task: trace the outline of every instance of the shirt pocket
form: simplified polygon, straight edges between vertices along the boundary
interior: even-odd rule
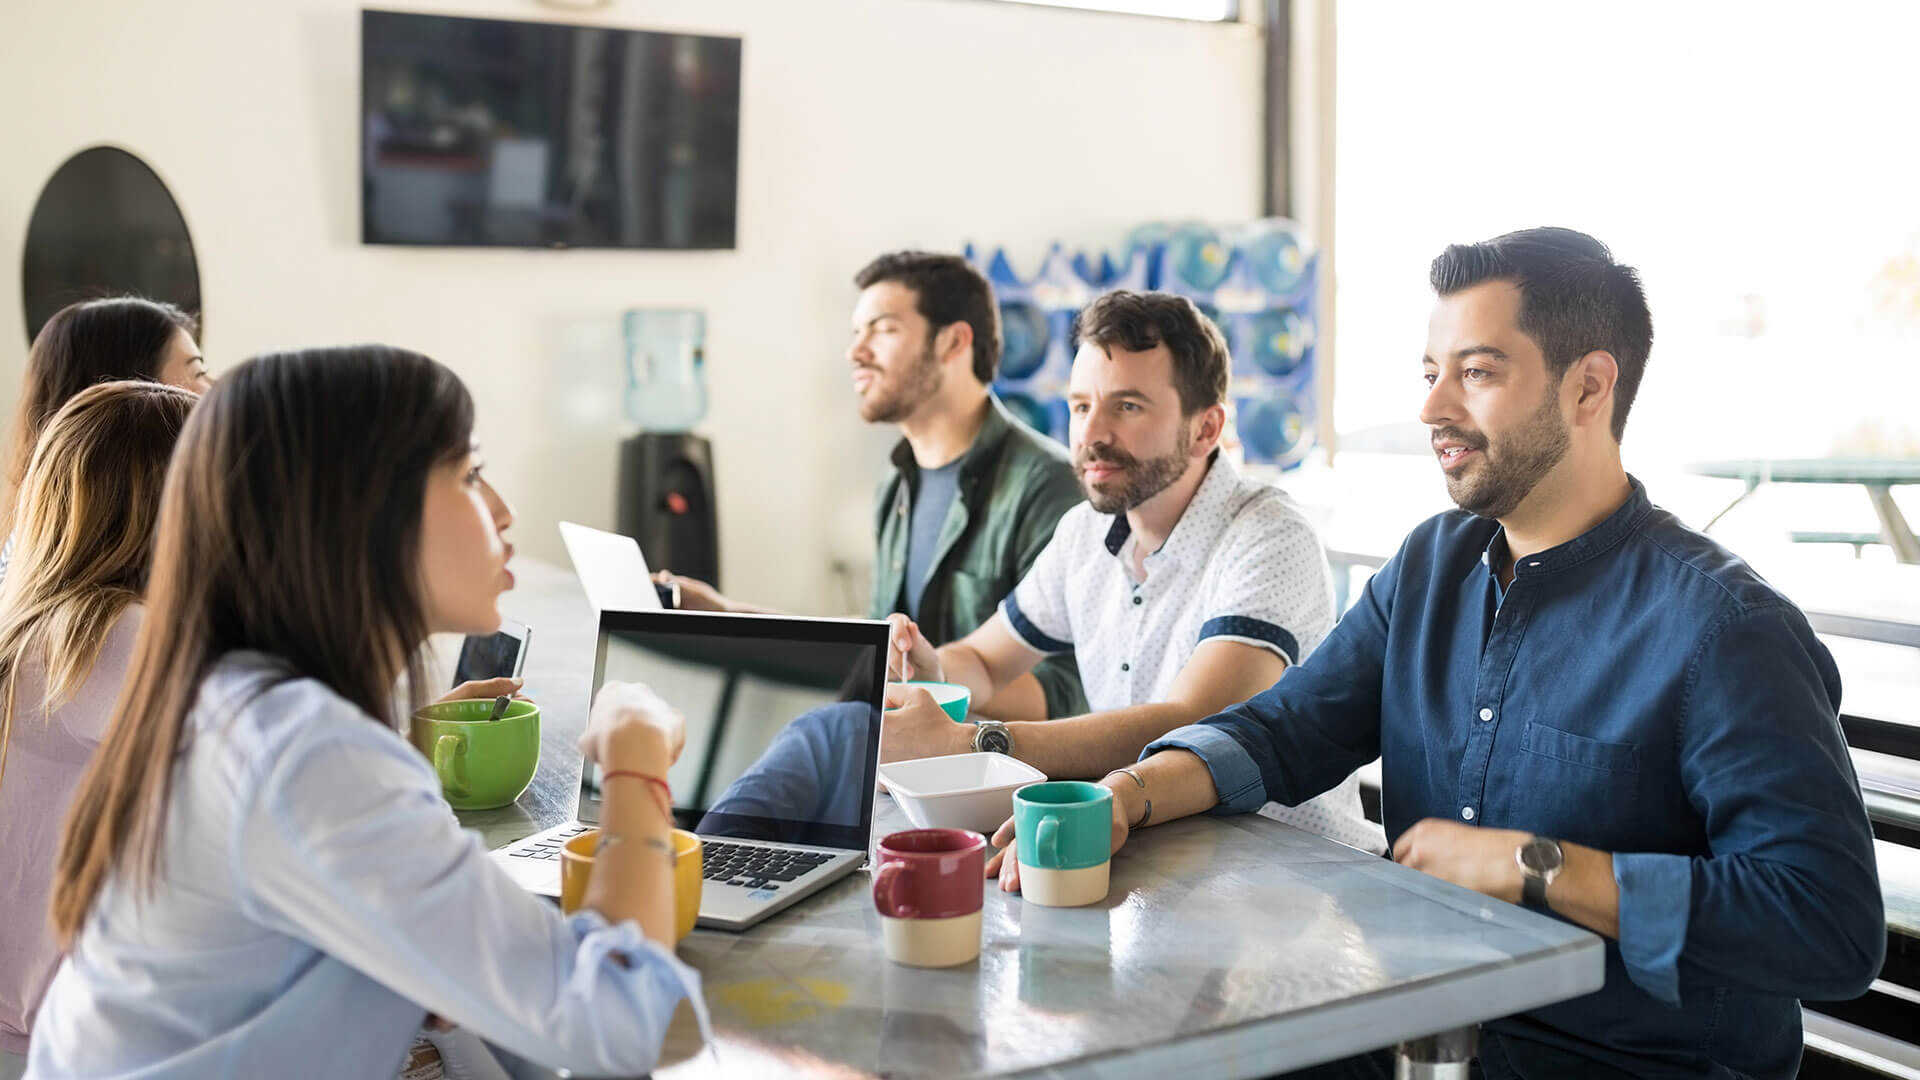
[[[984,572],[977,568],[957,568],[946,574],[949,617],[958,632],[956,636],[964,636],[990,618],[1010,588],[990,571]]]
[[[1537,721],[1528,721],[1523,733],[1521,747],[1523,751],[1605,773],[1636,774],[1639,770],[1639,746],[1634,743],[1611,742],[1571,733]]]

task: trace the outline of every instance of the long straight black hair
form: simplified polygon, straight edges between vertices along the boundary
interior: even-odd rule
[[[294,677],[315,678],[371,716],[395,724],[393,688],[404,670],[416,698],[428,681],[421,651],[429,631],[419,565],[425,492],[431,470],[470,451],[474,409],[468,392],[451,370],[417,353],[375,345],[265,355],[241,364],[208,393],[185,426],[163,493],[143,624],[116,714],[79,787],[63,830],[50,912],[60,940],[71,942],[109,874],[131,869],[135,885],[151,885],[158,863],[172,771],[186,732],[185,718],[210,667],[230,651],[253,650],[277,657]]]

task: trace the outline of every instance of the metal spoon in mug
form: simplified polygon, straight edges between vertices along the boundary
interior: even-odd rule
[[[494,722],[503,719],[512,699],[507,695],[500,695],[494,699],[493,707],[488,718],[489,722]]]

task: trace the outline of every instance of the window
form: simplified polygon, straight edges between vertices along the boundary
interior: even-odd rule
[[[1160,16],[1198,21],[1230,21],[1238,18],[1238,0],[1011,0],[1021,3],[1129,14]]]
[[[1912,42],[1920,39],[1920,5],[1835,5],[1814,18],[1784,18],[1753,8],[1632,0],[1597,6],[1491,0],[1438,4],[1400,0],[1339,0],[1336,198],[1338,265],[1335,421],[1343,451],[1356,446],[1424,448],[1415,418],[1424,393],[1419,364],[1431,299],[1426,267],[1445,245],[1546,223],[1589,231],[1641,273],[1655,319],[1654,351],[1622,445],[1627,464],[1667,505],[1697,526],[1739,491],[1734,483],[1691,475],[1688,464],[1724,458],[1920,457],[1920,201],[1920,142],[1908,136]],[[1749,559],[1798,532],[1872,533],[1876,523],[1865,492],[1824,485],[1769,485],[1713,530]],[[1920,487],[1895,489],[1910,520],[1920,511]],[[1827,544],[1822,557],[1853,562],[1852,550]],[[1437,487],[1428,459],[1419,461],[1423,485]],[[1866,562],[1888,561],[1887,550],[1868,547]]]

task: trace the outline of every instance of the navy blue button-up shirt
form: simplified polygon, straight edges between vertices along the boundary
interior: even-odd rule
[[[1486,1025],[1481,1058],[1489,1076],[1794,1076],[1802,1044],[1797,998],[1841,999],[1861,994],[1878,972],[1886,939],[1868,819],[1838,722],[1839,673],[1799,610],[1732,554],[1652,504],[1637,479],[1627,502],[1593,530],[1565,544],[1521,559],[1503,596],[1496,573],[1508,553],[1498,523],[1456,510],[1417,527],[1316,652],[1261,695],[1147,747],[1190,749],[1208,764],[1226,812],[1253,811],[1269,799],[1292,806],[1326,789],[1375,756],[1382,757],[1384,822],[1390,840],[1427,816],[1559,838],[1611,852],[1619,893],[1619,940],[1607,942],[1606,983],[1598,993]]]

